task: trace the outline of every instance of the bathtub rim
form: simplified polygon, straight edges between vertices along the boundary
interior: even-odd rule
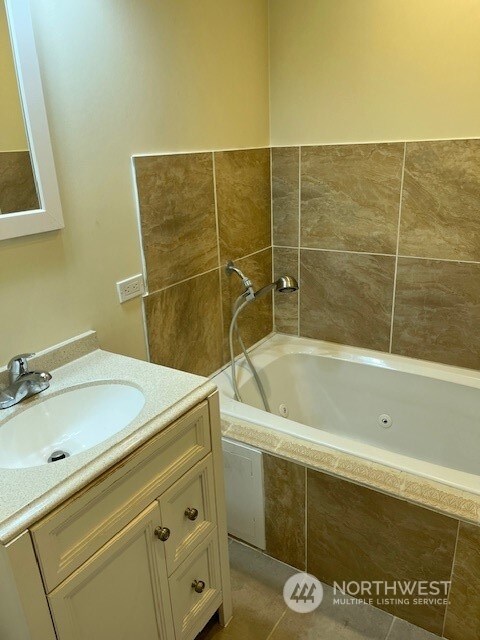
[[[374,478],[366,479],[373,466],[384,474],[401,475],[388,492],[450,515],[478,523],[480,510],[480,476],[423,461],[331,433],[271,414],[234,400],[229,367],[228,365],[211,377],[220,390],[220,403],[223,422],[229,425],[225,437],[263,449],[262,443],[265,439],[277,442],[273,451],[270,447],[267,451],[315,469],[328,472],[349,479],[337,466],[359,468],[360,482],[374,488],[385,490],[385,486],[378,486]],[[289,353],[305,353],[425,376],[480,389],[480,372],[472,370],[349,346],[282,334],[273,334],[253,346],[250,351],[253,360],[263,367],[276,358]],[[250,377],[242,356],[237,362],[240,384]],[[294,456],[294,451],[303,451],[306,447],[311,447],[321,464],[308,462],[309,455]],[[321,463],[329,456],[336,460],[332,467]],[[251,429],[257,429],[259,438],[252,437]],[[407,484],[409,496],[403,494]],[[410,495],[413,490],[417,496]],[[468,501],[462,505],[459,501]]]

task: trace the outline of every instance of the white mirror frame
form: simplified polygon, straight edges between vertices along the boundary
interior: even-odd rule
[[[37,210],[0,215],[0,240],[50,231],[63,228],[64,224],[46,111],[30,11],[29,0],[5,0],[5,4],[17,76],[32,164],[41,208]]]

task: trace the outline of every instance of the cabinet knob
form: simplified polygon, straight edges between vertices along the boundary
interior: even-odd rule
[[[204,590],[206,585],[204,581],[200,580],[194,580],[191,585],[193,590],[197,593],[201,594]]]
[[[155,529],[154,533],[157,538],[162,541],[166,541],[169,539],[171,531],[166,527],[160,527],[160,526]]]
[[[188,519],[192,521],[196,520],[199,514],[198,510],[196,508],[190,507],[185,510],[184,514]]]

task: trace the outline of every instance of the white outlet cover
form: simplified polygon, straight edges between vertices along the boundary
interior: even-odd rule
[[[122,303],[126,301],[134,298],[143,295],[145,290],[143,276],[141,273],[116,283],[117,291],[120,303]]]

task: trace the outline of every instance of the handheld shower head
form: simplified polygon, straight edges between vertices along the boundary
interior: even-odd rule
[[[299,289],[299,285],[297,281],[294,277],[287,275],[281,275],[275,283],[275,290],[281,293],[288,293],[297,291]]]
[[[270,284],[265,286],[255,293],[255,299],[261,298],[273,290],[277,291],[280,293],[289,293],[297,291],[299,287],[298,283],[294,277],[286,275],[282,275],[274,282]]]

